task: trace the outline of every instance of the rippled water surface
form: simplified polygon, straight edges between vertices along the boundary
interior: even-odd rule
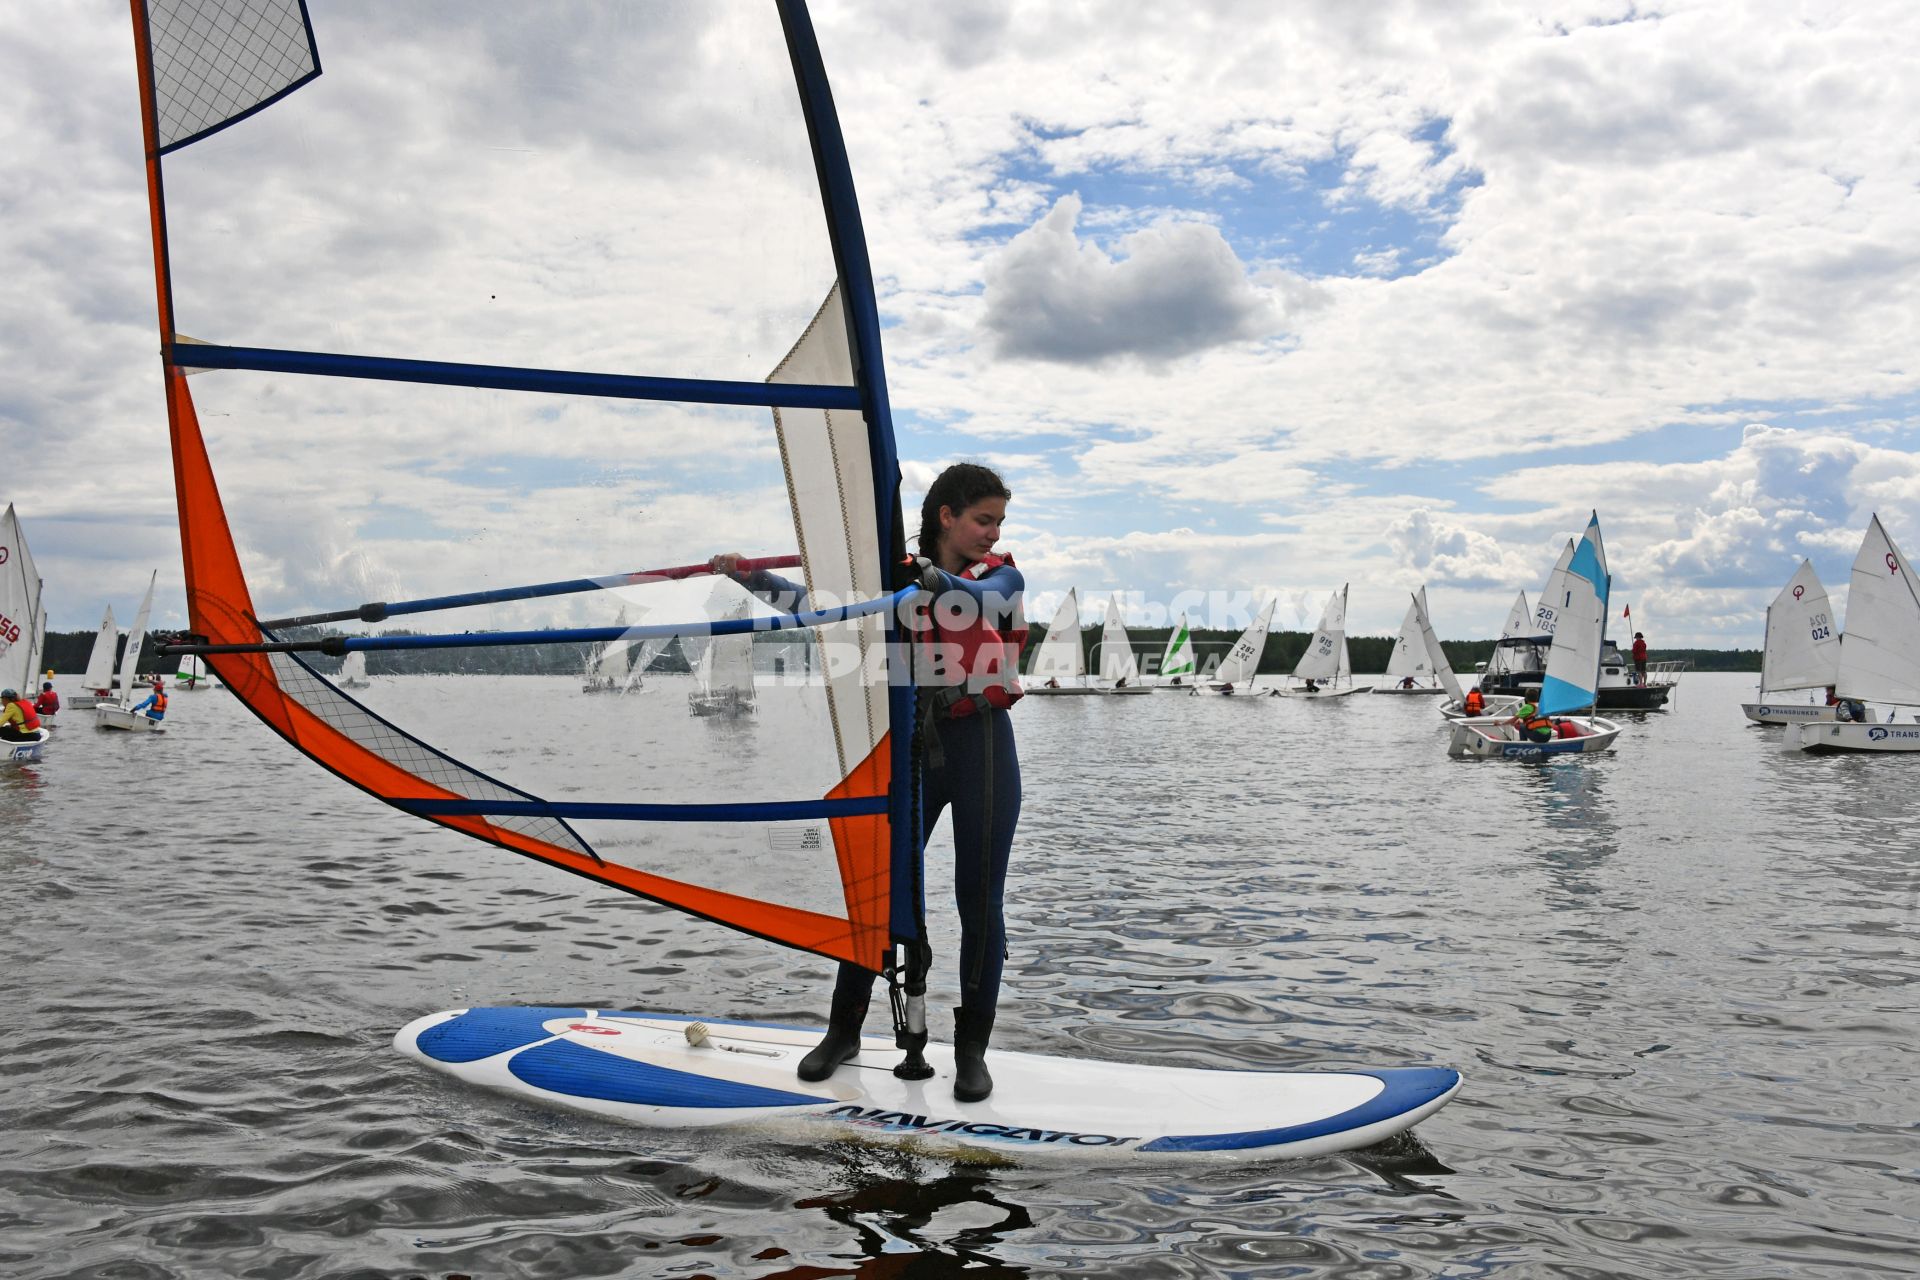
[[[1009,893],[1013,951],[996,1043],[1035,1052],[1222,1068],[1453,1065],[1468,1075],[1461,1097],[1406,1138],[1347,1158],[1126,1166],[988,1165],[849,1143],[815,1147],[628,1129],[480,1094],[396,1056],[389,1036],[418,1013],[470,1004],[580,1004],[809,1022],[823,1015],[826,965],[580,882],[399,815],[307,764],[221,692],[176,693],[167,736],[104,735],[70,712],[44,763],[0,773],[0,1013],[0,1276],[912,1276],[927,1275],[1776,1277],[1920,1275],[1920,759],[1800,757],[1739,717],[1751,677],[1694,675],[1670,715],[1633,719],[1616,754],[1538,764],[1450,761],[1431,700],[1361,697],[1334,704],[1175,698],[1029,700],[1015,711],[1027,793]],[[941,895],[940,1021],[952,1000],[950,907]],[[929,882],[949,873],[942,834]]]

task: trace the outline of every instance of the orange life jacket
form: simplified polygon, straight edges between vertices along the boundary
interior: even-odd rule
[[[153,702],[152,711],[163,715],[167,709],[167,696],[163,690],[155,689],[151,695]]]
[[[1484,695],[1477,688],[1467,692],[1464,699],[1463,708],[1468,715],[1477,715],[1485,709]]]
[[[20,709],[22,716],[21,732],[29,733],[39,730],[41,726],[40,717],[31,703],[21,698],[13,704]]]

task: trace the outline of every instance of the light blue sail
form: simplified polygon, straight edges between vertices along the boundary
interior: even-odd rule
[[[1595,704],[1603,634],[1608,608],[1610,580],[1596,511],[1576,549],[1560,585],[1562,599],[1550,602],[1559,616],[1538,705],[1542,715],[1558,715],[1590,708]]]

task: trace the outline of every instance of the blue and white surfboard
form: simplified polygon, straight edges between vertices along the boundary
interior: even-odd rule
[[[996,1090],[983,1102],[954,1101],[952,1050],[945,1045],[928,1045],[932,1079],[904,1082],[891,1073],[899,1054],[888,1039],[869,1037],[861,1054],[818,1085],[798,1080],[796,1063],[820,1038],[817,1029],[647,1013],[553,1007],[455,1009],[422,1017],[398,1031],[394,1045],[403,1053],[465,1082],[613,1120],[648,1127],[772,1130],[801,1139],[874,1138],[940,1148],[1107,1159],[1203,1154],[1230,1157],[1302,1157],[1365,1147],[1411,1127],[1444,1105],[1461,1088],[1460,1074],[1440,1067],[1316,1072],[1223,1071],[1081,1060],[995,1050],[988,1055]]]

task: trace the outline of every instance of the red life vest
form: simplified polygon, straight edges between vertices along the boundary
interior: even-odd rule
[[[60,701],[56,691],[50,690],[45,690],[35,699],[34,708],[40,715],[51,715],[57,713],[60,708]]]
[[[963,718],[987,708],[1007,708],[1024,695],[1018,680],[1018,660],[1029,633],[1018,600],[1014,601],[1014,616],[1005,630],[991,624],[984,615],[959,628],[942,627],[929,635],[930,642],[943,646],[942,661],[935,663],[935,675],[960,676],[959,683],[939,686],[953,691],[940,699],[947,718]],[[1011,556],[988,555],[964,570],[964,576],[979,580],[999,567],[1015,565]],[[958,659],[958,673],[945,659]]]
[[[1555,723],[1556,736],[1561,739],[1572,739],[1582,736],[1581,731],[1575,723],[1569,720],[1563,720]]]
[[[29,733],[35,732],[41,728],[40,717],[32,704],[22,698],[14,703],[19,708],[23,717],[21,726],[22,732]]]
[[[1632,643],[1631,652],[1632,659],[1637,663],[1647,661],[1648,647],[1644,639],[1637,639]]]
[[[152,691],[151,695],[153,702],[152,712],[163,716],[166,711],[168,701],[166,693],[161,689],[157,688]]]

